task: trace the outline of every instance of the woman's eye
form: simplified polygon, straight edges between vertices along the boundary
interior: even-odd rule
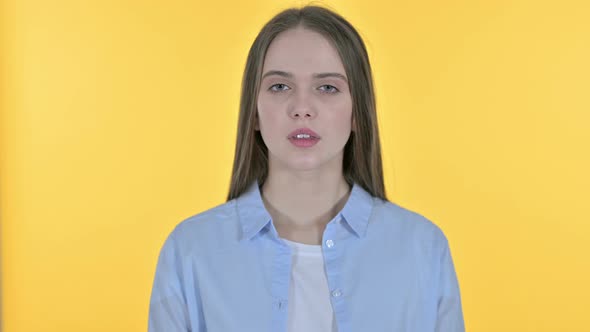
[[[289,89],[287,85],[283,84],[274,84],[268,89],[272,92],[277,92],[284,91],[288,89]]]
[[[319,88],[324,92],[331,93],[335,93],[340,91],[335,87],[331,85],[323,85]]]

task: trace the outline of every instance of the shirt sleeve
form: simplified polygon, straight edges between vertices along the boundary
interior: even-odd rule
[[[454,266],[447,239],[444,236],[443,247],[440,264],[440,279],[438,307],[436,327],[435,332],[464,332],[465,330],[459,286]]]
[[[186,298],[183,286],[181,258],[173,231],[165,241],[160,251],[155,274],[150,300],[148,326],[148,332],[187,332],[191,331],[189,324],[189,316]]]

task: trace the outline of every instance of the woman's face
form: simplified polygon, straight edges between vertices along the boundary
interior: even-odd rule
[[[344,147],[350,135],[352,127],[352,103],[345,70],[336,49],[321,34],[299,27],[281,33],[271,43],[267,51],[263,67],[263,77],[259,91],[256,129],[260,131],[263,139],[268,149],[270,170],[305,171],[314,170],[341,172]],[[294,140],[290,134],[301,127],[310,129],[320,137],[315,140]]]

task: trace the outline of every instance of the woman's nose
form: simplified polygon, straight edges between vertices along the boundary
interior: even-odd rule
[[[303,117],[310,118],[315,117],[316,113],[317,113],[313,105],[311,98],[308,94],[299,92],[294,96],[293,103],[290,108],[290,116],[293,118],[299,118]]]

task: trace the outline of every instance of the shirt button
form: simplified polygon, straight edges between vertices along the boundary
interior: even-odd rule
[[[332,241],[331,239],[326,241],[326,245],[328,248],[332,248],[334,245],[333,239]]]
[[[332,291],[332,296],[334,297],[338,297],[342,295],[341,291],[339,289],[335,289],[337,290]]]

